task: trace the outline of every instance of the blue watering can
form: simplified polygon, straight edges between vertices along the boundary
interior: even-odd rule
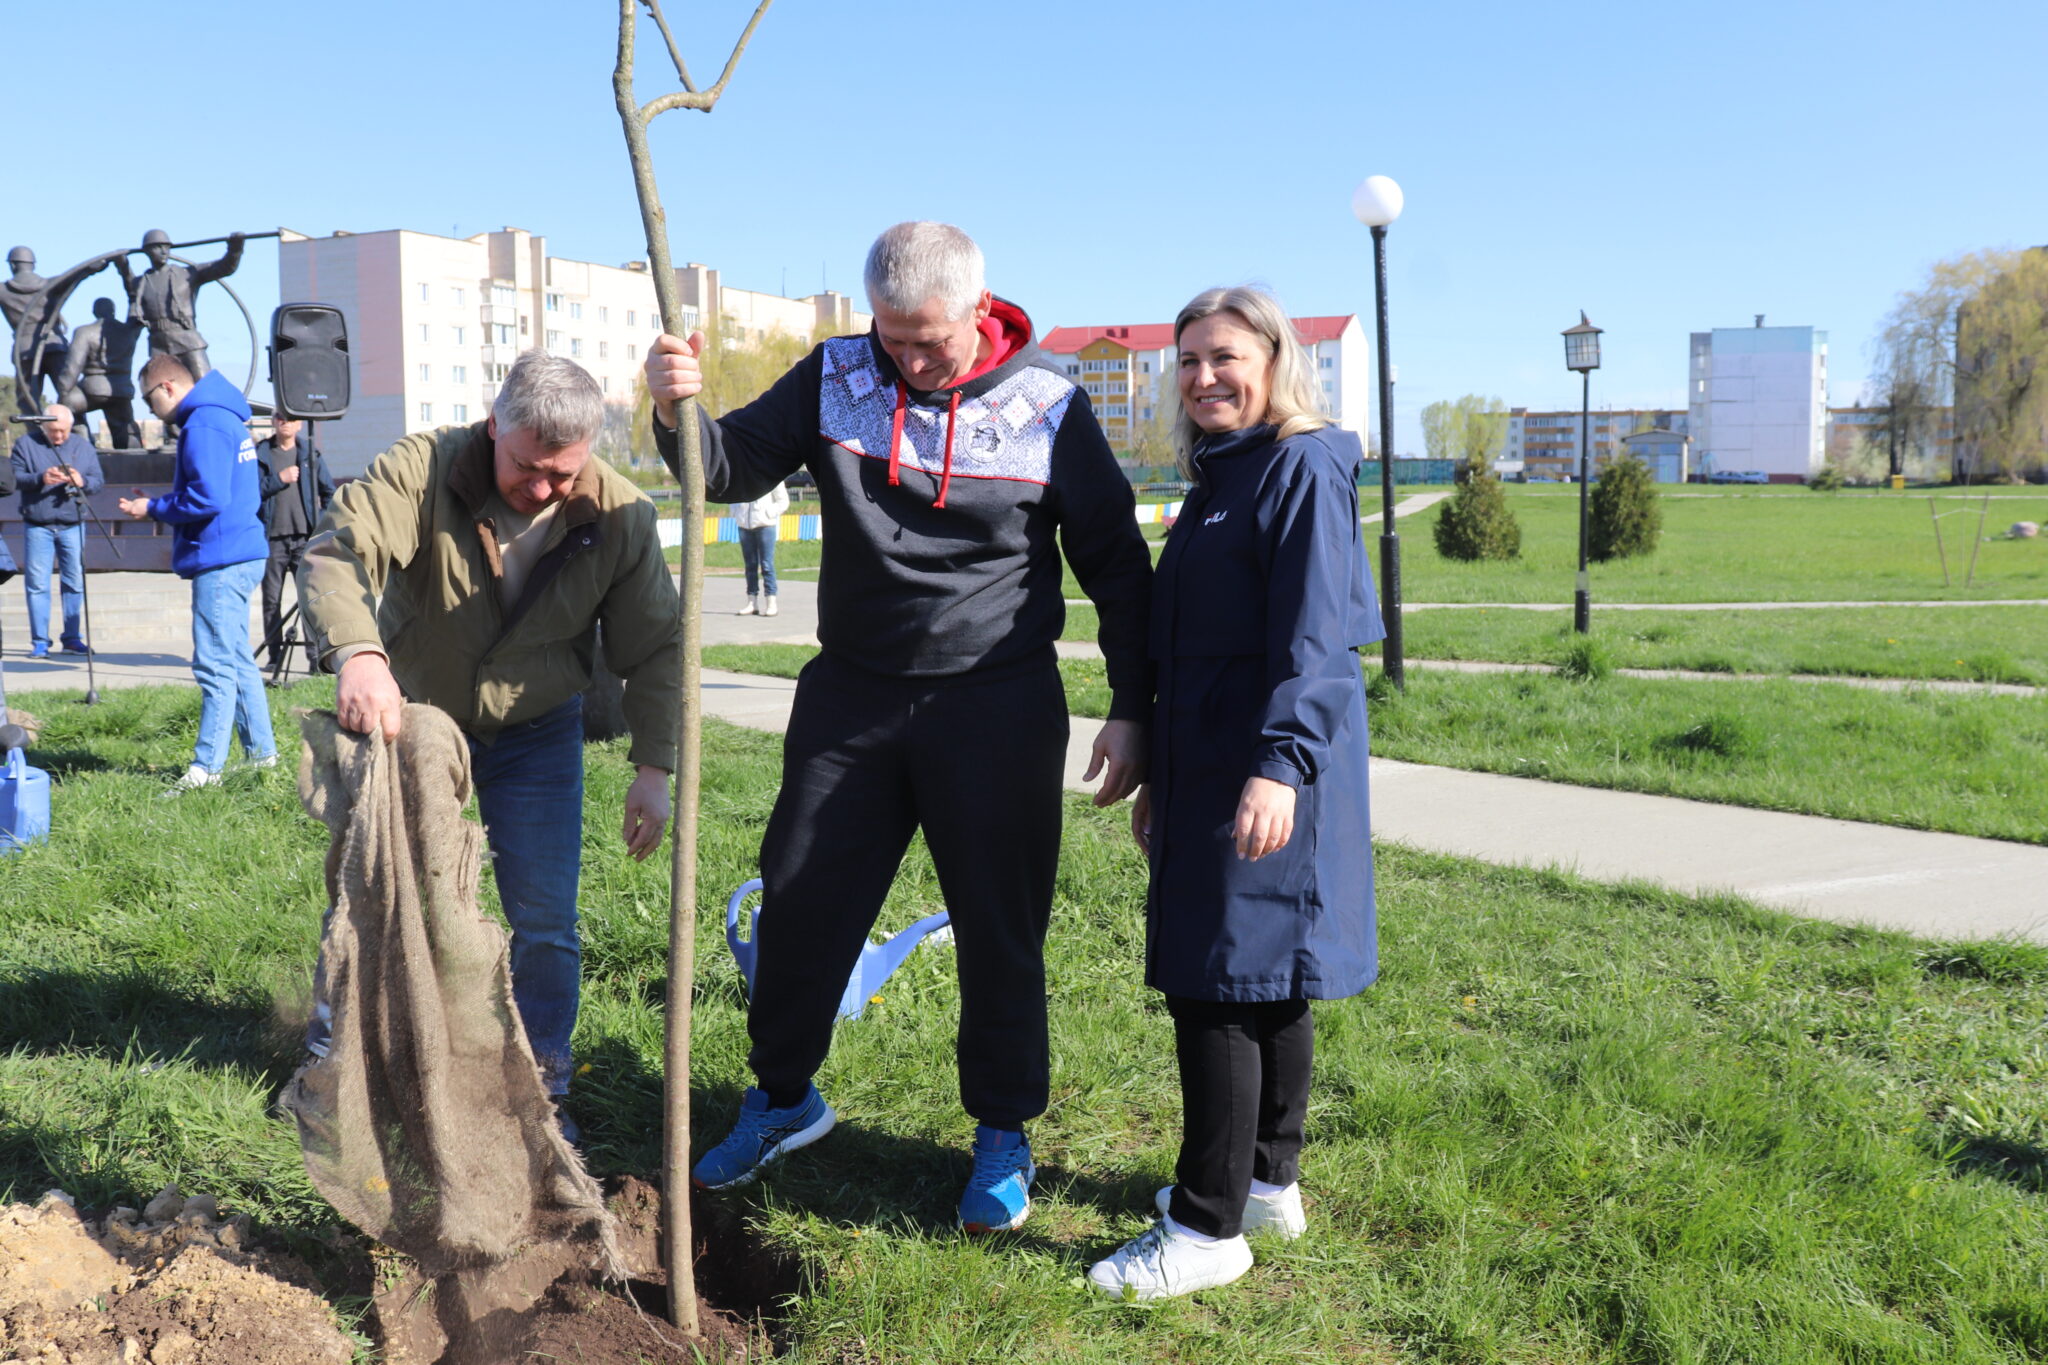
[[[949,925],[949,912],[941,911],[917,921],[880,944],[870,942],[864,946],[840,1002],[837,1017],[846,1020],[859,1020],[867,1003],[878,994],[883,985],[927,935]],[[763,881],[754,878],[741,886],[729,899],[726,920],[726,937],[730,950],[751,991],[755,972],[756,938],[762,906],[756,905],[748,919],[748,935],[743,940],[738,933],[742,906],[748,897],[763,889]]]
[[[0,768],[0,857],[16,852],[28,844],[47,837],[50,827],[50,785],[47,773],[27,765],[23,748],[7,748],[4,768]]]

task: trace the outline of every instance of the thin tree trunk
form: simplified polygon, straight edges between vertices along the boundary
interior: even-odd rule
[[[683,642],[678,715],[679,742],[674,791],[670,947],[665,1007],[663,1193],[668,1220],[666,1258],[671,1323],[688,1335],[699,1335],[689,1180],[691,1018],[695,960],[698,819],[701,784],[701,665],[705,490],[696,402],[684,399],[677,408],[682,494],[681,620]],[[771,0],[761,0],[716,84],[706,92],[695,91],[656,0],[643,0],[663,33],[684,88],[639,107],[633,93],[636,0],[620,0],[618,54],[612,83],[633,171],[664,332],[688,335],[670,253],[666,216],[658,191],[646,131],[649,120],[670,108],[712,109]]]

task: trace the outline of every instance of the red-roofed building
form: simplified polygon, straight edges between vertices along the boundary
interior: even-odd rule
[[[1087,392],[1113,449],[1129,457],[1169,396],[1176,365],[1171,323],[1102,326],[1053,328],[1039,343],[1047,358]],[[1312,378],[1326,411],[1344,428],[1366,437],[1370,382],[1369,355],[1365,335],[1357,315],[1294,318],[1296,330],[1308,352]]]

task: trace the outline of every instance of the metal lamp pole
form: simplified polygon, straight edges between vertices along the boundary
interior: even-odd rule
[[[1582,373],[1581,456],[1579,466],[1579,523],[1577,572],[1574,602],[1574,630],[1581,635],[1590,631],[1590,587],[1588,567],[1590,402],[1590,372],[1599,367],[1601,329],[1591,324],[1582,309],[1581,322],[1563,333],[1566,348],[1567,368]]]
[[[1384,673],[1397,689],[1405,691],[1405,681],[1401,602],[1400,549],[1394,511],[1392,382],[1389,353],[1385,243],[1388,226],[1398,218],[1404,206],[1404,195],[1397,183],[1387,176],[1370,176],[1356,188],[1352,201],[1353,216],[1370,229],[1374,250],[1381,491],[1383,500],[1380,580],[1385,637],[1382,643]]]

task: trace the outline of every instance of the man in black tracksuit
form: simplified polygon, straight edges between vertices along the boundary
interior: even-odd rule
[[[302,421],[278,417],[271,438],[257,444],[256,451],[269,555],[260,589],[267,670],[275,674],[282,666],[286,647],[283,635],[281,600],[285,575],[292,574],[296,586],[308,538],[334,495],[335,485],[322,458],[309,440],[301,444]]]
[[[922,828],[952,917],[962,994],[957,1057],[963,1105],[980,1124],[960,1221],[972,1231],[1015,1227],[1025,1218],[1033,1169],[1021,1126],[1046,1108],[1049,1078],[1043,954],[1059,847],[1067,713],[1053,648],[1064,621],[1061,550],[1097,609],[1113,704],[1089,774],[1108,768],[1097,804],[1121,800],[1143,774],[1143,724],[1152,694],[1146,648],[1151,558],[1135,522],[1132,493],[1080,389],[1042,364],[1025,313],[983,289],[980,253],[958,228],[911,222],[885,232],[868,257],[867,285],[877,324],[867,336],[827,339],[756,401],[702,426],[708,498],[747,501],[807,466],[821,496],[825,548],[819,586],[820,655],[801,674],[785,741],[783,784],[761,848],[764,897],[749,1023],[755,1077],[733,1134],[694,1167],[698,1184],[714,1188],[749,1181],[769,1159],[824,1135],[835,1118],[810,1081],[827,1054],[836,1007],[914,830]],[[676,466],[675,400],[697,392],[696,338],[661,337],[646,362],[660,450]]]

